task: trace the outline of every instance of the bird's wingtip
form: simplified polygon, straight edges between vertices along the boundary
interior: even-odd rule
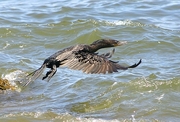
[[[140,59],[138,63],[135,63],[135,64],[128,67],[129,68],[134,68],[141,64],[142,63],[142,59]]]

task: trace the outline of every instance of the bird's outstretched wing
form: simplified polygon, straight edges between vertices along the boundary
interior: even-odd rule
[[[118,72],[118,70],[125,70],[129,68],[134,68],[138,66],[141,62],[141,60],[136,64],[129,66],[123,66],[119,64],[116,62],[109,60],[108,57],[109,56],[111,56],[111,54],[106,55],[108,56],[102,55],[98,55],[97,53],[92,53],[81,51],[74,51],[73,54],[69,59],[62,62],[62,66],[65,66],[69,68],[77,70],[81,70],[86,73],[97,74],[103,73],[104,74],[109,73]]]

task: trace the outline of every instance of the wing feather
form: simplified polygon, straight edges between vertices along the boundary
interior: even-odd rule
[[[112,73],[113,72],[110,61],[109,63],[107,63],[108,70],[107,71],[108,73]]]
[[[88,64],[85,68],[84,66],[83,72],[87,73],[88,75],[90,72],[92,68],[93,70],[94,64],[89,62],[88,62]]]
[[[62,62],[63,66],[65,66],[69,68],[77,70],[81,70],[86,73],[91,73],[91,74],[95,73],[99,74],[102,73],[104,74],[109,73],[118,72],[119,69],[124,70],[128,69],[129,68],[136,67],[137,64],[137,67],[140,63],[140,62],[131,66],[127,66],[127,67],[119,65],[117,62],[112,61],[107,58],[110,58],[106,56],[111,56],[114,53],[108,54],[105,56],[103,55],[98,55],[98,53],[93,53],[81,51],[77,51],[77,52],[72,53],[70,57]]]

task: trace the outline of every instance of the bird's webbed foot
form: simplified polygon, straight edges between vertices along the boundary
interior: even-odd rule
[[[99,55],[106,58],[111,58],[115,51],[115,49],[113,49],[113,50],[107,53]]]
[[[54,64],[50,71],[48,71],[44,77],[41,79],[43,80],[47,78],[49,79],[46,81],[50,82],[48,81],[53,77],[57,70],[56,64],[55,66]]]

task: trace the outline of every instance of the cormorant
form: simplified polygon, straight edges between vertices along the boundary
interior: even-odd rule
[[[114,50],[111,52],[104,54],[98,55],[98,53],[96,53],[96,51],[102,48],[112,47],[119,46],[126,44],[126,41],[119,41],[111,39],[100,39],[98,40],[93,42],[92,44],[88,45],[79,44],[79,45],[69,47],[59,51],[55,53],[46,59],[45,60],[41,67],[28,75],[24,80],[26,80],[26,83],[23,85],[26,86],[31,82],[35,80],[42,74],[44,69],[46,68],[50,68],[50,69],[42,79],[43,80],[47,78],[48,78],[48,82],[56,72],[58,67],[61,66],[65,66],[69,68],[77,70],[81,70],[86,73],[91,73],[91,74],[95,73],[98,74],[102,73],[104,74],[109,73],[118,72],[118,70],[125,70],[129,68],[134,68],[138,66],[141,62],[141,58],[140,61],[138,63],[130,66],[123,66],[114,61],[107,59],[111,57],[114,52]]]

